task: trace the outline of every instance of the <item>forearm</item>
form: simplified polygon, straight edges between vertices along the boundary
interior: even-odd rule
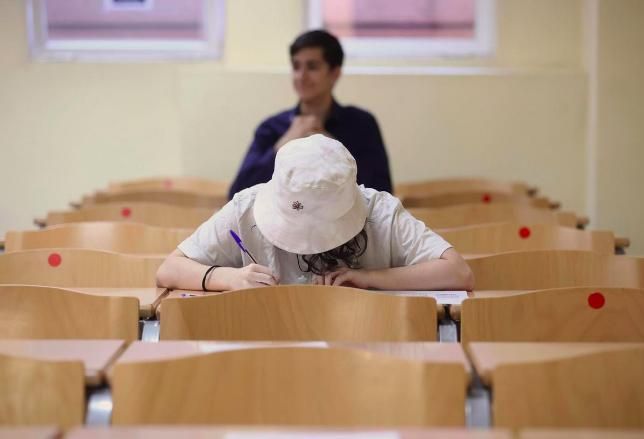
[[[160,267],[157,273],[157,286],[174,289],[198,290],[202,290],[202,280],[209,267],[186,257],[180,256],[169,256]],[[229,267],[218,267],[209,274],[207,279],[206,288],[210,291],[224,291],[229,289],[227,272],[236,269]]]
[[[465,263],[461,264],[456,262],[444,259],[435,259],[430,261],[408,266],[369,271],[369,287],[384,290],[471,290],[473,286],[473,277],[469,268]]]

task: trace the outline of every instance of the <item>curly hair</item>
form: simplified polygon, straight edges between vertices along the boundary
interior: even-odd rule
[[[363,228],[361,232],[349,241],[331,250],[322,253],[310,255],[297,255],[298,266],[302,272],[309,272],[321,276],[333,271],[340,267],[342,262],[344,266],[353,269],[360,268],[358,258],[363,255],[366,250],[368,242],[367,231]],[[300,260],[304,262],[305,268],[302,267]]]

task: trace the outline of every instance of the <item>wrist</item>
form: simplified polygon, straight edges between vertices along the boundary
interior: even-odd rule
[[[207,289],[213,291],[227,291],[233,289],[232,284],[232,277],[234,276],[234,272],[238,269],[231,267],[223,267],[223,266],[215,269],[207,281]]]

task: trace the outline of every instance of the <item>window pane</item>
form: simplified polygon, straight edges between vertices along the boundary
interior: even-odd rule
[[[475,0],[321,0],[322,5],[323,27],[340,37],[398,37],[421,38],[453,38],[472,39],[475,34]]]

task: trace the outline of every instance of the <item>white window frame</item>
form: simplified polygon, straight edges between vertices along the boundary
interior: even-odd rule
[[[403,38],[353,37],[341,38],[343,48],[348,58],[426,58],[449,57],[483,57],[493,55],[496,49],[496,0],[476,0],[475,13],[476,25],[474,39],[450,38]],[[308,0],[308,29],[322,29],[323,23],[321,0]]]
[[[144,40],[138,39],[116,40],[67,40],[47,41],[47,26],[44,0],[27,0],[27,25],[30,50],[32,58],[38,61],[69,61],[92,62],[147,61],[216,59],[221,57],[223,53],[225,26],[225,0],[205,0],[205,12],[206,38],[202,40]]]

